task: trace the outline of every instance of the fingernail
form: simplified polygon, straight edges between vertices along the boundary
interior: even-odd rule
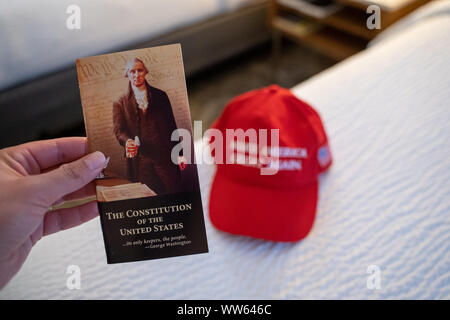
[[[88,155],[84,160],[84,161],[89,169],[92,170],[97,169],[104,166],[105,161],[105,157],[103,153],[99,151],[97,151]]]

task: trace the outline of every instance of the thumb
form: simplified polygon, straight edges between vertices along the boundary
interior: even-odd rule
[[[40,193],[49,206],[62,197],[83,187],[93,180],[101,171],[104,167],[105,163],[105,157],[103,153],[97,151],[70,163],[66,163],[55,169],[46,173],[35,176],[35,178],[40,182],[36,183],[38,188],[37,192]]]

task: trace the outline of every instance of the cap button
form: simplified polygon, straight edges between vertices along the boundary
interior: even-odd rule
[[[268,89],[270,90],[267,90],[271,93],[273,93],[277,92],[279,88],[278,85],[274,84],[272,85],[270,85]]]

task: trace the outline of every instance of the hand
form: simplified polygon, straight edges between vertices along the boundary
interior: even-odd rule
[[[179,156],[178,159],[178,164],[181,170],[184,170],[186,167],[186,162],[187,164],[185,157],[183,156]]]
[[[133,158],[137,155],[138,149],[139,146],[136,144],[135,140],[131,139],[128,139],[126,142],[125,149],[126,147],[126,157],[129,158]]]
[[[105,163],[105,156],[100,152],[95,152],[86,156],[86,138],[65,138],[32,142],[0,150],[0,289],[19,271],[34,244],[45,235],[50,234],[79,225],[97,216],[98,210],[96,202],[91,202],[78,207],[48,212],[49,207],[65,200],[75,199],[95,194],[95,186],[91,182],[103,168]]]

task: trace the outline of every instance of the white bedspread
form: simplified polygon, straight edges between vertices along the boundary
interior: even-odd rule
[[[295,94],[311,103],[321,114],[328,132],[335,161],[329,172],[320,178],[320,197],[315,225],[306,240],[293,244],[268,242],[225,234],[212,228],[207,216],[208,198],[214,167],[200,165],[199,169],[210,253],[144,262],[107,265],[99,218],[79,227],[47,237],[36,245],[21,271],[0,294],[0,298],[125,299],[320,299],[385,298],[390,299],[423,298],[450,299],[450,61],[450,16],[436,16],[418,23],[325,72],[294,88]],[[66,268],[73,264],[81,267],[81,290],[66,289]],[[381,269],[381,289],[375,290],[367,289],[367,267],[375,264]]]
[[[232,10],[251,2],[252,0],[125,0],[79,0],[75,1],[61,0],[0,0],[0,90],[29,79],[67,67],[73,66],[77,58],[108,52],[141,41],[147,40],[164,33]],[[69,30],[66,26],[66,22],[70,15],[66,11],[70,4],[79,5],[81,16],[81,29]]]

